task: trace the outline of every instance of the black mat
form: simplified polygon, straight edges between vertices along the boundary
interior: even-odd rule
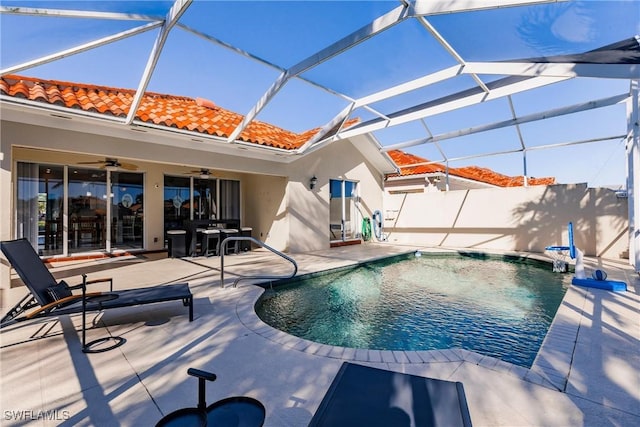
[[[471,422],[462,383],[439,380],[388,371],[344,362],[323,399],[309,426],[329,426],[333,427],[348,426],[377,426],[454,427],[458,426],[471,427]]]

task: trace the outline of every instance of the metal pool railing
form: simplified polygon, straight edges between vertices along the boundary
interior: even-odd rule
[[[267,249],[273,253],[292,263],[294,269],[292,275],[278,276],[267,275],[247,276],[241,276],[235,279],[232,286],[235,288],[240,280],[259,279],[272,280],[287,279],[292,278],[297,274],[298,266],[294,259],[271,247],[265,243],[252,237],[244,236],[232,236],[226,238],[221,242],[219,251],[220,255],[220,286],[224,289],[224,260],[227,244],[230,241],[250,241],[261,247]]]

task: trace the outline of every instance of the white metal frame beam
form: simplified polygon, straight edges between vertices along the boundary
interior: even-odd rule
[[[162,21],[162,17],[138,14],[132,14],[112,12],[91,11],[77,10],[46,9],[23,7],[0,6],[0,14],[8,14],[30,16],[48,17],[81,18],[119,20],[155,21]]]
[[[393,16],[400,14],[404,15],[403,20],[409,17],[418,18],[419,22],[449,53],[460,65],[452,67],[376,93],[356,100],[355,104],[345,109],[337,115],[328,123],[309,141],[297,150],[297,154],[302,154],[315,144],[323,140],[329,131],[333,129],[336,123],[344,122],[349,116],[344,113],[362,107],[371,111],[369,104],[421,88],[459,75],[466,65],[464,60],[423,16],[430,15],[487,9],[555,2],[559,0],[517,0],[513,1],[497,0],[470,0],[455,3],[445,0],[420,0],[412,2],[400,1],[404,5],[386,14]],[[360,32],[369,33],[371,28],[381,28],[377,33],[389,27],[376,24],[377,20],[368,26],[364,27],[331,46],[303,61],[310,68],[320,63],[310,63],[315,57],[324,58],[323,52],[332,52],[339,48],[343,52],[361,41],[357,35]],[[266,94],[246,117],[244,121],[229,138],[229,142],[233,141],[248,124],[269,101]],[[488,94],[489,89],[475,73],[469,73],[483,91]],[[273,93],[274,86],[267,92],[271,98],[282,86],[278,87]],[[385,121],[390,121],[387,117],[374,110],[373,112]],[[395,26],[394,20],[401,18],[389,18]],[[356,43],[349,42],[356,39]]]
[[[332,128],[331,123],[345,121],[349,116],[350,112],[360,107],[367,108],[369,104],[377,102],[410,92],[460,75],[463,68],[462,65],[450,67],[416,79],[395,86],[355,100],[351,108],[345,109],[337,115],[326,125],[309,141],[302,147],[298,148],[298,153],[302,154],[313,145],[323,140],[326,135],[328,130]],[[382,120],[389,121],[389,117],[382,114],[377,114]]]
[[[640,78],[640,67],[636,64],[600,64],[578,63],[547,63],[525,62],[467,62],[461,74],[483,74],[531,76],[552,77],[592,77],[599,78],[632,79]]]
[[[136,114],[161,53],[162,49],[171,30],[194,0],[176,0],[165,18],[164,22],[156,39],[145,68],[144,72],[129,110],[125,123],[129,125],[134,121]]]
[[[464,66],[466,62],[461,56],[446,40],[427,20],[425,17],[419,17],[418,20],[423,27],[437,40],[440,44],[459,64]],[[474,73],[469,73],[479,87],[481,87],[484,91],[488,93],[489,89],[481,79]]]
[[[627,165],[627,184],[628,206],[629,240],[629,262],[640,275],[640,80],[636,79],[631,81],[630,89],[631,95],[627,108],[628,137],[626,143]]]
[[[581,145],[591,143],[596,143],[614,140],[620,140],[626,138],[628,135],[615,135],[606,137],[593,138],[582,140],[541,145],[515,149],[498,151],[455,157],[447,158],[445,155],[443,159],[416,163],[401,166],[397,166],[401,169],[405,169],[420,166],[435,164],[439,164],[443,162],[448,162],[467,160],[478,158],[525,152],[551,149],[569,146]]]
[[[412,4],[414,16],[419,16],[443,14],[501,8],[522,6],[551,3],[561,3],[568,0],[466,0],[462,1],[440,0],[416,0]]]
[[[402,149],[427,143],[442,141],[459,137],[522,124],[576,113],[594,109],[606,107],[625,102],[629,97],[629,93],[624,93],[618,95],[582,103],[576,104],[517,117],[511,119],[477,126],[465,129],[440,134],[414,140],[386,146],[380,150],[386,152],[393,150]]]
[[[315,53],[284,71],[280,75],[272,85],[258,101],[232,133],[227,140],[230,144],[235,141],[243,130],[252,122],[259,113],[284,86],[290,78],[297,76],[306,71],[355,46],[369,39],[375,35],[407,19],[408,15],[408,8],[405,6],[400,6],[377,18],[369,24],[364,26],[325,48]]]
[[[87,43],[49,55],[30,61],[0,70],[0,75],[2,76],[19,72],[30,68],[48,63],[93,49],[139,34],[152,30],[161,26],[163,22],[153,22],[115,34]]]
[[[520,92],[567,80],[567,77],[541,78],[536,77],[523,79],[510,79],[511,83],[493,85],[489,83],[490,93],[486,93],[479,88],[468,90],[461,93],[399,111],[388,115],[391,118],[387,121],[376,119],[348,128],[339,134],[339,138],[343,139],[420,119],[439,114],[510,95]],[[504,83],[509,78],[498,81]]]
[[[526,160],[526,147],[519,123],[516,123],[514,126],[516,130],[520,144],[522,149],[523,159],[523,172],[524,186],[528,188],[527,158]],[[517,117],[511,95],[508,96],[508,101],[513,120],[517,120]]]

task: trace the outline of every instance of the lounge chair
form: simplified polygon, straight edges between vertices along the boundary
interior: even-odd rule
[[[395,372],[344,362],[333,381],[308,427],[329,426],[333,427],[350,426],[392,426],[441,427],[472,426],[462,383],[428,378]]]
[[[193,297],[189,289],[188,283],[154,286],[152,287],[113,291],[111,278],[89,280],[78,286],[69,286],[63,281],[57,282],[29,242],[25,238],[11,241],[0,242],[0,248],[30,292],[0,320],[0,326],[5,326],[10,323],[47,316],[53,316],[83,312],[83,302],[87,311],[98,311],[107,309],[132,306],[176,300],[181,300],[185,306],[189,306],[189,320],[193,321]],[[97,282],[111,282],[110,292],[88,292],[84,301],[82,294],[73,294],[72,291]],[[36,309],[27,313],[32,308]]]

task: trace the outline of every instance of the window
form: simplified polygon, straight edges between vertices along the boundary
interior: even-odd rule
[[[170,229],[186,229],[188,220],[234,220],[229,222],[240,222],[240,182],[235,180],[215,179],[205,179],[197,177],[184,177],[164,176],[164,214],[165,232]]]

